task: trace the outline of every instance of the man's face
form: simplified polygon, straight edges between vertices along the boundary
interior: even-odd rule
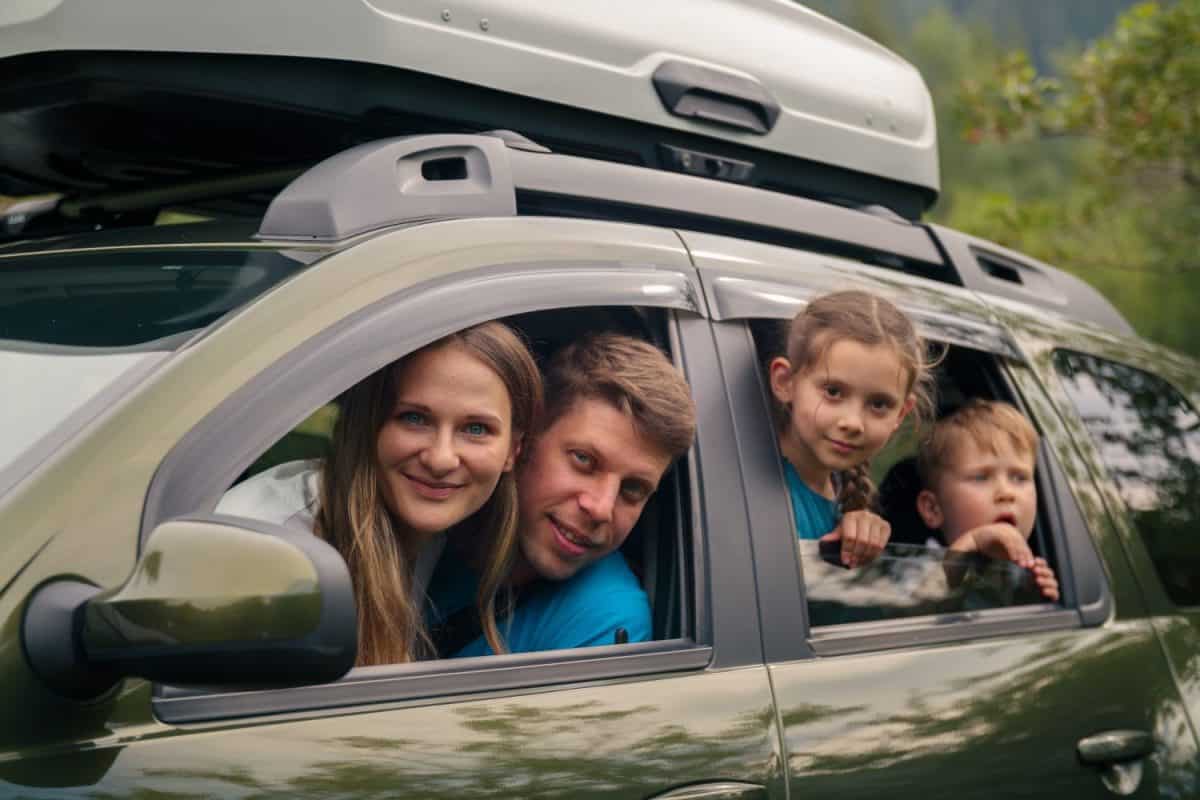
[[[537,439],[518,477],[520,544],[522,557],[543,579],[563,580],[622,546],[672,459],[665,451],[638,434],[630,417],[605,401],[580,398]]]
[[[967,532],[984,525],[994,523],[1009,523],[1027,538],[1031,535],[1036,516],[1036,487],[1033,479],[1035,460],[1033,452],[1015,449],[1007,438],[999,436],[994,452],[969,439],[958,443],[946,468],[938,478],[931,502],[921,511],[927,525],[942,531],[947,543],[951,544]]]

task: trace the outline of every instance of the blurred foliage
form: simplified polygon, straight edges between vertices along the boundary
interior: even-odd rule
[[[998,3],[987,0],[804,0],[807,4],[878,40],[918,66],[929,85],[938,114],[943,193],[929,218],[1028,254],[1076,274],[1106,294],[1144,336],[1200,357],[1200,328],[1190,325],[1200,292],[1200,0],[1131,3],[1111,0],[1063,9],[1066,4]]]

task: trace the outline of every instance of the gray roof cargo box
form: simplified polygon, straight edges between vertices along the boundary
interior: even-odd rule
[[[484,0],[207,0],[203,3],[143,0],[27,0],[0,4],[0,195],[52,190],[81,194],[145,189],[170,181],[216,179],[306,166],[353,143],[388,135],[509,128],[556,152],[642,164],[855,205],[882,205],[913,219],[933,202],[939,186],[935,125],[930,95],[917,70],[891,52],[818,14],[786,0],[662,0],[655,2]]]

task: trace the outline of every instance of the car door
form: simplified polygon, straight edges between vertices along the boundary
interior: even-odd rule
[[[1095,487],[1096,516],[1105,520],[1126,555],[1189,712],[1189,726],[1178,720],[1180,738],[1200,721],[1200,566],[1200,414],[1196,363],[1141,340],[1072,325],[1052,339],[1026,325],[1023,331],[1037,357],[1035,361]]]
[[[0,508],[2,519],[57,531],[23,569],[4,565],[3,617],[0,794],[27,797],[266,797],[786,797],[774,708],[760,643],[748,528],[741,496],[731,421],[695,272],[673,232],[627,225],[564,220],[446,221],[378,235],[324,259],[193,341],[159,373]],[[36,585],[55,575],[72,574],[105,588],[124,581],[148,532],[165,519],[211,510],[230,483],[266,449],[322,404],[384,364],[448,332],[492,318],[572,309],[613,309],[662,320],[665,342],[693,385],[700,421],[697,445],[678,470],[678,514],[669,535],[680,536],[676,622],[659,641],[588,649],[361,668],[328,685],[246,691],[157,686],[132,678],[106,696],[82,705],[51,694],[28,671],[17,643],[21,604]],[[100,488],[88,482],[82,470],[102,465],[114,470]],[[716,587],[736,587],[715,603]]]
[[[1125,562],[1114,557],[1112,533],[1093,518],[1077,478],[1081,465],[1024,355],[976,297],[967,292],[833,257],[690,234],[684,238],[695,255],[712,309],[714,334],[733,402],[759,578],[764,644],[776,696],[792,795],[808,798],[883,795],[957,798],[1099,796],[1106,793],[1173,796],[1194,786],[1195,741],[1178,728],[1184,712]],[[985,365],[999,393],[1034,417],[1044,437],[1038,454],[1039,526],[1063,587],[1062,602],[919,615],[822,625],[813,604],[822,563],[807,559],[800,565],[754,332],[746,321],[787,320],[812,296],[843,287],[866,289],[892,299],[913,317],[925,336]],[[884,613],[887,594],[868,583],[859,587]]]

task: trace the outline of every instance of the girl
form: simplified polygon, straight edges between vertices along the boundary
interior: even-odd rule
[[[524,436],[541,410],[542,384],[535,362],[520,338],[501,322],[488,322],[448,336],[410,354],[366,378],[343,395],[329,455],[321,462],[290,462],[257,475],[228,492],[216,510],[301,527],[329,541],[345,559],[353,582],[358,613],[358,666],[404,662],[433,655],[423,620],[425,587],[443,547],[447,530],[492,532],[476,599],[484,634],[495,652],[505,652],[495,622],[495,598],[511,567],[516,547],[517,500],[513,469]]]
[[[786,355],[774,358],[768,366],[771,391],[778,404],[777,433],[799,539],[841,540],[841,561],[850,568],[866,564],[878,556],[891,533],[888,523],[869,510],[875,493],[869,477],[869,461],[884,445],[909,413],[917,408],[918,421],[932,415],[932,378],[924,344],[909,319],[890,302],[863,291],[845,291],[818,297],[793,319],[788,329]]]

